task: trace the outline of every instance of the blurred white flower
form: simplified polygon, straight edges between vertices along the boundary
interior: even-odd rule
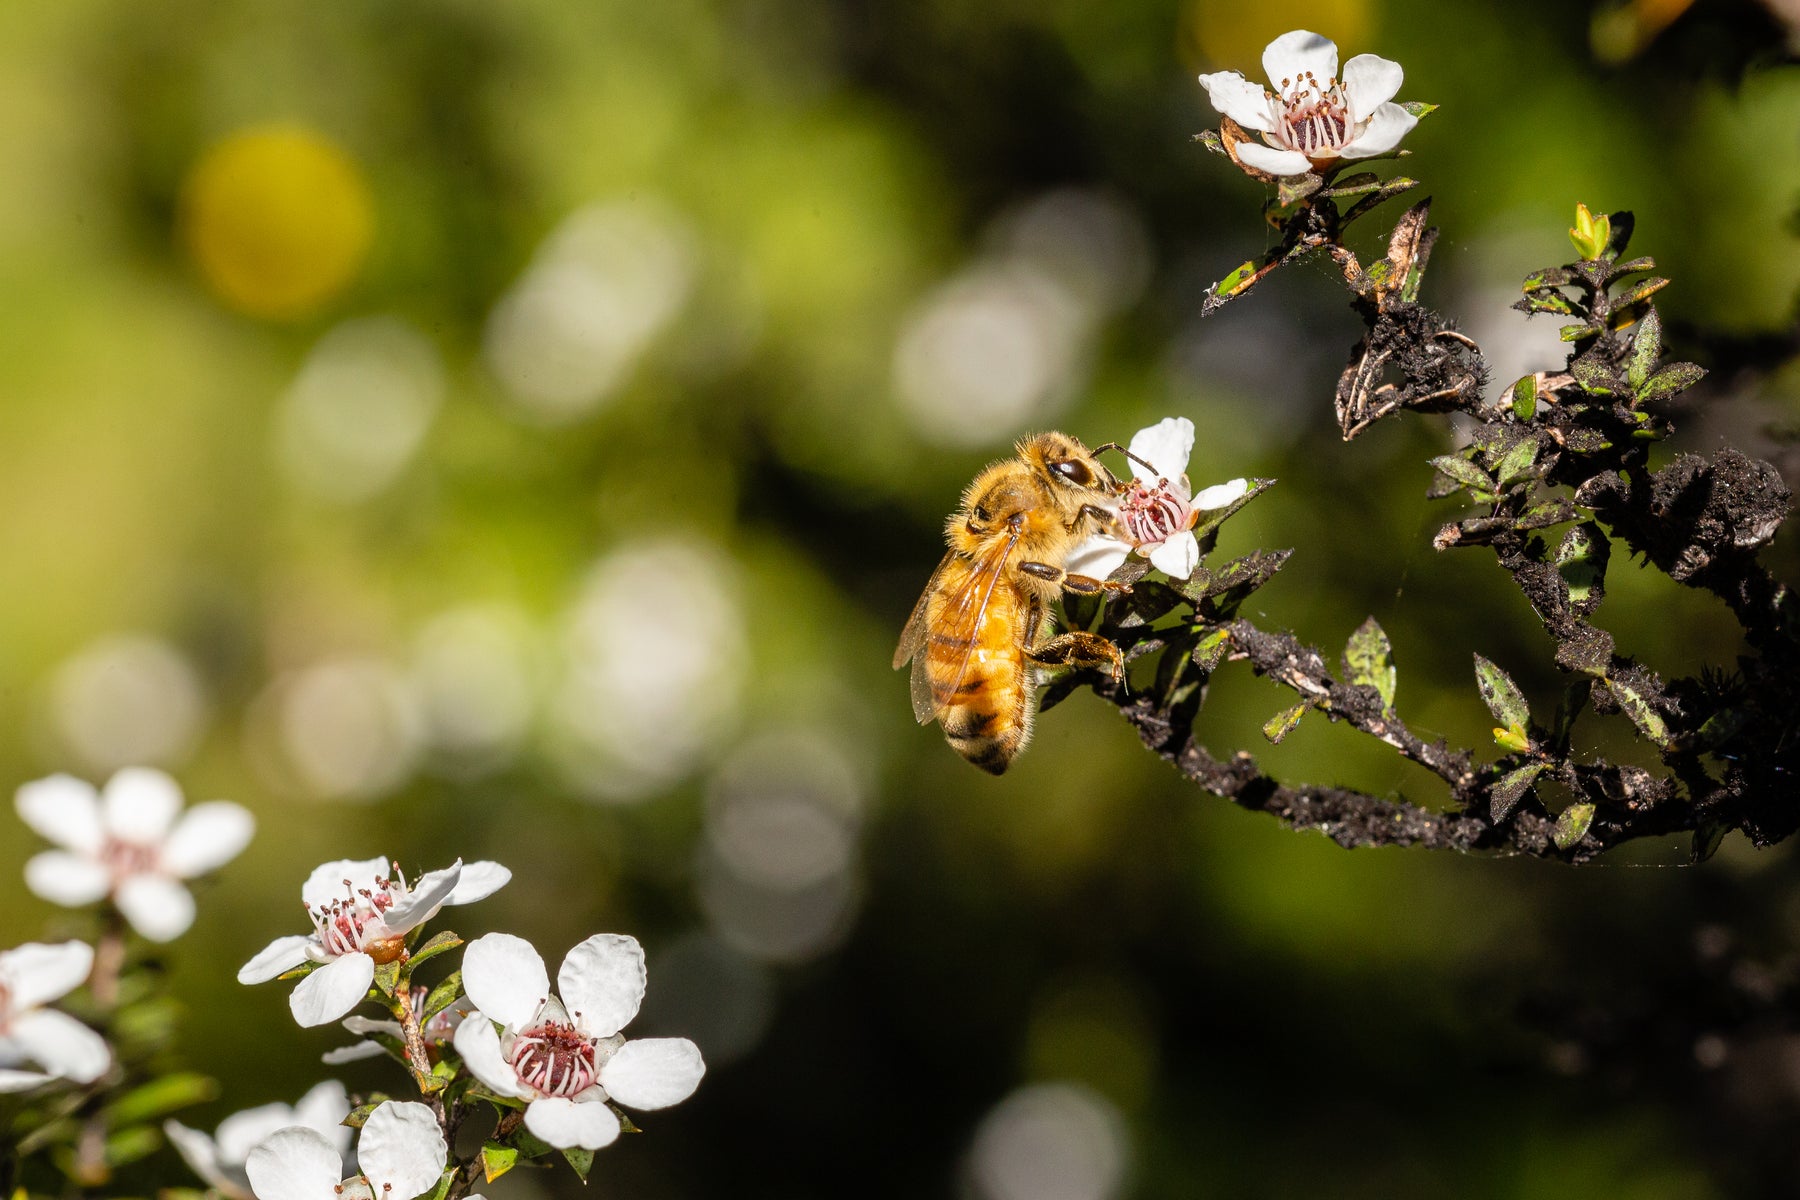
[[[1227,507],[1248,493],[1249,481],[1241,478],[1207,488],[1193,495],[1186,468],[1196,434],[1192,421],[1183,417],[1166,419],[1135,434],[1128,450],[1135,471],[1132,483],[1117,504],[1119,522],[1128,539],[1123,541],[1108,535],[1096,535],[1083,542],[1064,564],[1068,571],[1105,579],[1135,550],[1170,577],[1190,578],[1199,561],[1198,541],[1192,531],[1200,512]]]
[[[446,1165],[447,1146],[433,1110],[421,1103],[388,1101],[375,1108],[364,1125],[357,1148],[361,1173],[343,1179],[344,1164],[341,1152],[323,1133],[300,1125],[275,1132],[250,1151],[245,1169],[256,1200],[411,1200],[436,1186]]]
[[[202,803],[182,812],[183,798],[179,785],[164,772],[148,768],[129,768],[114,774],[100,794],[87,782],[61,774],[23,785],[15,795],[18,814],[31,829],[63,849],[44,851],[26,862],[26,885],[41,898],[74,908],[109,897],[137,932],[156,943],[170,941],[191,927],[195,913],[194,898],[181,881],[211,872],[239,855],[254,832],[254,819],[245,808],[225,800]]]
[[[1335,43],[1315,33],[1298,29],[1276,38],[1263,52],[1263,67],[1275,89],[1274,94],[1234,70],[1200,75],[1213,108],[1245,128],[1262,134],[1267,146],[1246,140],[1235,147],[1235,156],[1246,166],[1277,176],[1298,176],[1336,161],[1381,155],[1393,150],[1418,119],[1392,99],[1404,81],[1401,65],[1373,54],[1358,55],[1344,65],[1342,82],[1338,82],[1338,52]]]
[[[237,972],[238,983],[253,984],[269,981],[309,961],[319,966],[300,981],[290,997],[290,1008],[299,1025],[312,1028],[347,1015],[368,993],[377,964],[394,961],[405,953],[405,935],[432,918],[443,906],[472,903],[491,895],[511,879],[509,869],[488,861],[463,864],[460,859],[448,868],[427,873],[409,885],[396,868],[391,878],[386,858],[339,860],[320,865],[303,884],[302,901],[314,926],[313,934],[279,937]]]
[[[366,1035],[380,1034],[396,1040],[404,1040],[404,1031],[398,1022],[390,1020],[377,1020],[353,1014],[342,1020],[342,1026],[349,1032],[363,1036],[363,1040],[325,1052],[321,1060],[328,1065],[337,1065],[380,1056],[389,1052],[386,1046]],[[471,1007],[466,996],[458,996],[445,1008],[423,1022],[420,1030],[422,1038],[428,1048],[449,1042]],[[431,989],[421,986],[413,989],[409,999],[415,1018],[422,1016]]]
[[[686,1100],[699,1084],[705,1069],[698,1047],[685,1038],[626,1040],[619,1030],[636,1016],[646,988],[645,961],[639,944],[629,936],[600,933],[571,949],[559,969],[557,993],[551,993],[544,960],[527,941],[497,932],[471,942],[463,958],[463,981],[477,1010],[458,1028],[454,1042],[472,1073],[492,1092],[528,1100],[524,1124],[534,1135],[556,1147],[598,1149],[617,1139],[621,1125],[606,1101],[641,1110],[660,1109]]]
[[[374,658],[343,658],[319,662],[279,678],[268,693],[278,754],[284,773],[311,795],[327,799],[368,800],[388,793],[409,779],[416,767],[424,738],[416,692],[406,677],[389,663]]]
[[[524,612],[506,605],[466,605],[437,615],[422,628],[415,639],[410,677],[423,725],[424,737],[440,767],[464,778],[492,771],[510,761],[528,734],[536,703],[536,633]]]
[[[215,1134],[211,1136],[172,1120],[164,1122],[164,1132],[186,1163],[205,1182],[231,1200],[251,1200],[253,1193],[244,1167],[252,1150],[278,1130],[299,1126],[318,1132],[340,1157],[349,1152],[353,1131],[341,1123],[350,1110],[346,1089],[337,1081],[325,1081],[313,1087],[293,1106],[278,1102],[236,1112],[219,1123]]]
[[[23,1091],[60,1079],[88,1085],[105,1073],[111,1062],[111,1053],[103,1037],[70,1016],[41,1007],[79,987],[92,971],[93,948],[77,941],[58,944],[28,943],[0,953],[0,1093]],[[35,1063],[41,1070],[17,1070],[20,1063]]]
[[[970,1153],[969,1167],[979,1200],[1109,1200],[1120,1192],[1130,1165],[1130,1144],[1124,1121],[1113,1103],[1084,1086],[1062,1083],[1028,1085],[1007,1096],[979,1125]]]

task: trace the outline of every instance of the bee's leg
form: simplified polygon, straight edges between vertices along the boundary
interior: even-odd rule
[[[1027,650],[1027,657],[1037,665],[1068,667],[1080,669],[1104,669],[1115,682],[1123,679],[1124,669],[1123,657],[1117,646],[1105,638],[1085,631],[1073,631],[1050,639]]]
[[[1018,569],[1026,573],[1058,584],[1066,591],[1081,595],[1093,595],[1105,592],[1128,592],[1132,589],[1127,583],[1096,579],[1090,576],[1069,573],[1058,567],[1035,561],[1020,562]]]
[[[1110,532],[1116,532],[1119,524],[1116,514],[1098,505],[1083,504],[1078,511],[1075,520],[1066,527],[1073,532],[1086,521],[1091,520],[1097,523],[1100,529]]]

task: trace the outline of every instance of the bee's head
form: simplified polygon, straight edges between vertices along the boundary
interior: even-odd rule
[[[1047,432],[1024,439],[1018,446],[1019,456],[1055,488],[1111,496],[1120,490],[1120,484],[1112,475],[1076,437],[1058,432]]]

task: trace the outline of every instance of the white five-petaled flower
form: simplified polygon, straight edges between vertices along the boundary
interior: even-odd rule
[[[1201,512],[1227,507],[1248,493],[1248,480],[1240,478],[1192,493],[1186,470],[1196,431],[1189,418],[1168,418],[1135,434],[1128,448],[1135,476],[1115,505],[1120,529],[1126,540],[1102,533],[1084,541],[1064,564],[1070,572],[1105,579],[1134,552],[1148,558],[1153,566],[1172,577],[1190,578],[1199,560],[1198,540],[1192,531]]]
[[[446,1165],[447,1145],[433,1111],[422,1103],[387,1101],[375,1109],[364,1124],[358,1146],[359,1173],[343,1179],[344,1164],[340,1151],[324,1134],[307,1127],[289,1127],[273,1133],[248,1153],[246,1172],[256,1200],[411,1200],[437,1185]]]
[[[213,871],[233,859],[249,844],[255,821],[244,807],[223,800],[203,803],[183,811],[181,787],[165,773],[151,768],[128,768],[115,773],[101,792],[80,779],[62,773],[21,786],[16,795],[16,809],[28,827],[61,848],[42,852],[26,862],[27,886],[43,899],[75,908],[109,897],[137,932],[152,941],[166,942],[186,931],[194,920],[195,900],[182,881]]]
[[[104,1038],[71,1016],[41,1007],[69,993],[86,980],[93,967],[94,951],[83,943],[72,941],[59,944],[28,943],[0,953],[0,1093],[27,1090],[62,1078],[83,1085],[94,1081],[107,1071],[112,1056]],[[20,1063],[35,1063],[41,1070],[17,1070]]]
[[[524,1125],[536,1136],[555,1147],[597,1149],[610,1144],[619,1135],[620,1123],[606,1101],[641,1110],[661,1109],[683,1101],[697,1088],[705,1069],[698,1047],[685,1038],[626,1040],[619,1031],[636,1015],[647,987],[644,955],[635,938],[599,933],[571,949],[559,969],[557,993],[551,994],[544,960],[528,942],[496,932],[469,944],[463,959],[463,982],[476,1009],[459,1027],[453,1042],[474,1075],[495,1094],[527,1100]]]
[[[394,961],[405,952],[405,935],[432,918],[443,906],[471,903],[491,895],[511,879],[511,871],[494,862],[456,863],[445,869],[427,873],[409,885],[397,869],[391,878],[386,859],[338,860],[317,867],[302,887],[302,899],[315,928],[312,934],[279,937],[237,972],[238,982],[250,985],[271,980],[309,961],[320,965],[298,983],[290,998],[290,1009],[301,1027],[323,1025],[347,1014],[367,995],[377,964]]]
[[[340,1158],[349,1151],[353,1131],[341,1123],[350,1111],[346,1090],[340,1082],[326,1081],[310,1089],[295,1105],[273,1103],[240,1111],[221,1121],[212,1137],[172,1120],[165,1122],[163,1131],[189,1166],[201,1179],[230,1200],[251,1200],[253,1194],[245,1166],[253,1149],[279,1130],[301,1126],[319,1133]]]
[[[1338,52],[1335,43],[1313,32],[1298,30],[1277,37],[1263,52],[1263,67],[1275,89],[1273,93],[1232,70],[1199,76],[1214,108],[1246,129],[1262,133],[1267,146],[1244,140],[1235,147],[1235,155],[1246,166],[1278,176],[1298,176],[1341,159],[1367,158],[1392,151],[1418,119],[1392,100],[1404,80],[1401,65],[1373,54],[1359,54],[1344,65],[1342,82],[1338,80]]]

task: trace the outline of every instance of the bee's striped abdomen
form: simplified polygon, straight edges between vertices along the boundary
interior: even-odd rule
[[[996,590],[973,641],[933,634],[926,649],[933,679],[948,685],[966,659],[968,664],[942,712],[941,725],[949,743],[970,762],[996,775],[1004,772],[1029,735],[1029,677],[1019,625],[1024,618],[1024,601],[1012,590]]]

